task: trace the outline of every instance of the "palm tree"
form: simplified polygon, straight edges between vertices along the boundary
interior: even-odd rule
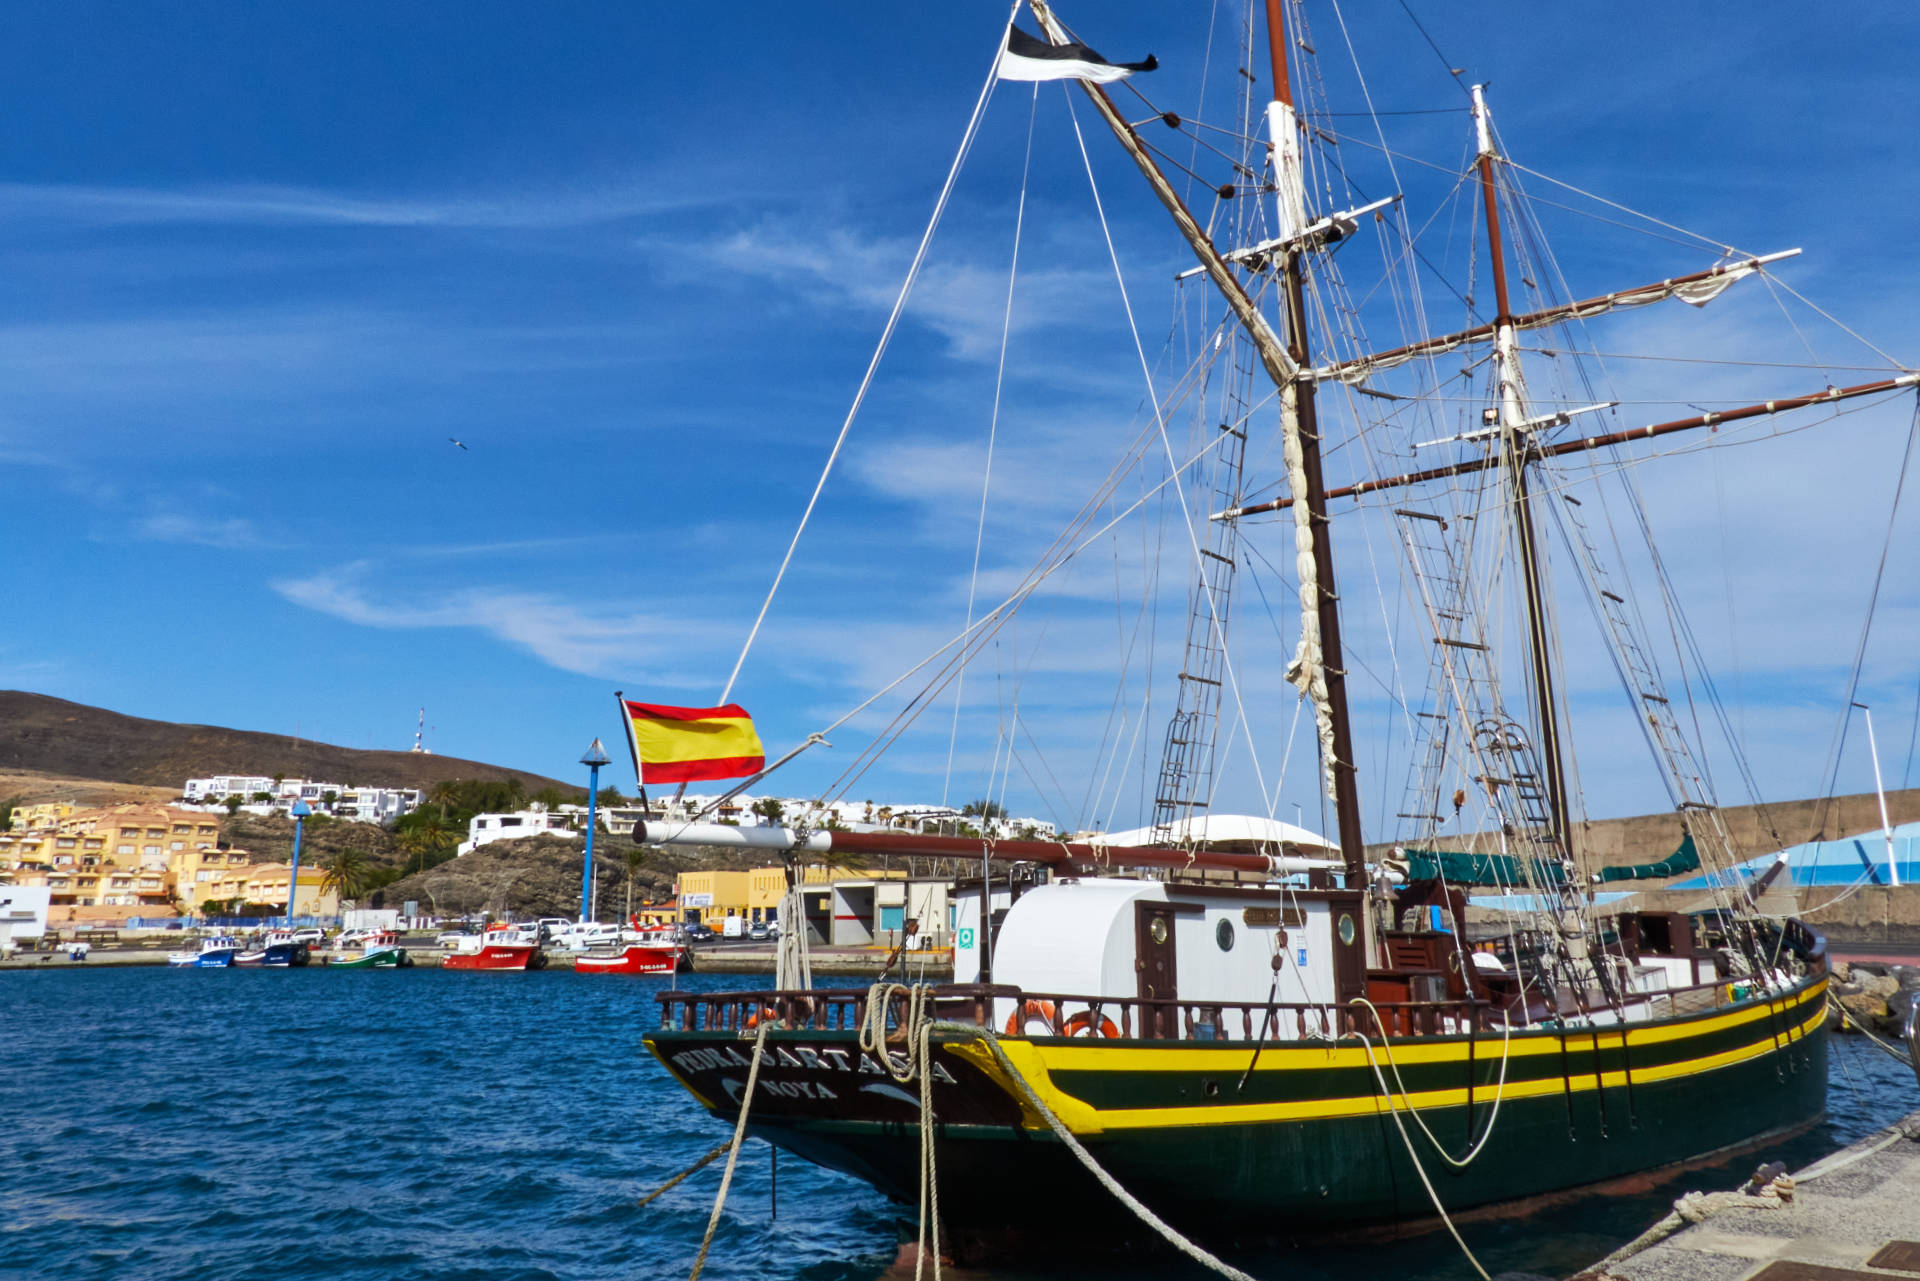
[[[442,822],[447,819],[449,808],[460,801],[460,783],[455,780],[443,780],[434,784],[428,792],[425,803],[433,805],[439,809]]]
[[[631,846],[626,849],[624,857],[627,873],[626,917],[630,922],[632,918],[632,907],[633,887],[635,875],[646,864],[648,853],[644,847]]]
[[[396,843],[401,851],[408,855],[406,870],[411,871],[425,868],[427,855],[443,852],[454,843],[454,831],[433,814],[423,810],[403,820],[404,827],[398,832]]]
[[[325,875],[322,881],[322,892],[333,891],[339,899],[357,901],[366,891],[372,870],[365,855],[358,850],[344,849],[335,853],[325,864]]]

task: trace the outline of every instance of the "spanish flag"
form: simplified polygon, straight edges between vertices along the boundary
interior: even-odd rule
[[[738,778],[754,774],[765,768],[764,749],[746,710],[733,704],[710,708],[686,708],[622,700],[630,722],[639,778],[643,785]]]

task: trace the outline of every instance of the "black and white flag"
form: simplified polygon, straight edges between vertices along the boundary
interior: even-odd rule
[[[1080,79],[1107,84],[1139,71],[1153,71],[1158,62],[1151,54],[1142,62],[1118,64],[1109,62],[1082,43],[1050,44],[1015,27],[1010,27],[1007,43],[998,64],[998,78],[1015,81],[1042,81]]]

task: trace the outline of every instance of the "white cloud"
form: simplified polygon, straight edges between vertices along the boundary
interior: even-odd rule
[[[65,224],[156,225],[161,224],[399,226],[485,229],[561,229],[695,208],[711,199],[664,195],[656,188],[555,194],[538,197],[455,196],[371,196],[303,187],[244,185],[156,188],[0,183],[0,214],[17,227],[24,220],[41,218]]]
[[[706,651],[701,629],[681,621],[636,612],[583,607],[553,594],[479,587],[460,588],[435,594],[418,593],[411,604],[376,600],[361,584],[372,567],[363,561],[302,578],[275,580],[269,586],[290,602],[348,622],[383,629],[472,629],[530,653],[556,668],[585,675],[618,677],[644,668],[651,685],[681,684],[666,663]]]
[[[206,517],[176,512],[159,512],[135,522],[134,531],[140,537],[155,541],[193,545],[232,550],[258,548],[269,546],[252,521],[238,517]]]
[[[789,224],[768,222],[700,244],[643,242],[685,265],[696,261],[795,289],[817,304],[849,307],[884,316],[894,304],[916,245],[910,240],[873,236],[844,225],[801,231]],[[1007,309],[1008,269],[1004,250],[998,259],[965,260],[949,249],[930,254],[916,283],[905,315],[947,338],[953,355],[971,361],[991,361],[998,356]],[[1039,253],[1030,248],[1017,275],[1011,321],[1011,339],[1069,318],[1087,324],[1090,300],[1116,300],[1110,269],[1036,264]]]

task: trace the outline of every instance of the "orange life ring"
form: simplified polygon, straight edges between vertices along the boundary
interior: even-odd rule
[[[1051,1001],[1029,1000],[1024,1002],[1021,1009],[1010,1015],[1005,1030],[1006,1035],[1024,1035],[1027,1023],[1038,1020],[1044,1027],[1043,1035],[1054,1035],[1056,1009]]]
[[[1096,1025],[1093,1011],[1084,1011],[1069,1017],[1060,1029],[1060,1035],[1068,1037],[1089,1037],[1118,1038],[1121,1034],[1117,1025],[1102,1013]]]
[[[750,1029],[756,1028],[763,1018],[771,1020],[778,1018],[778,1011],[770,1005],[764,1005],[758,1011],[750,1012],[744,1022],[744,1027]]]

